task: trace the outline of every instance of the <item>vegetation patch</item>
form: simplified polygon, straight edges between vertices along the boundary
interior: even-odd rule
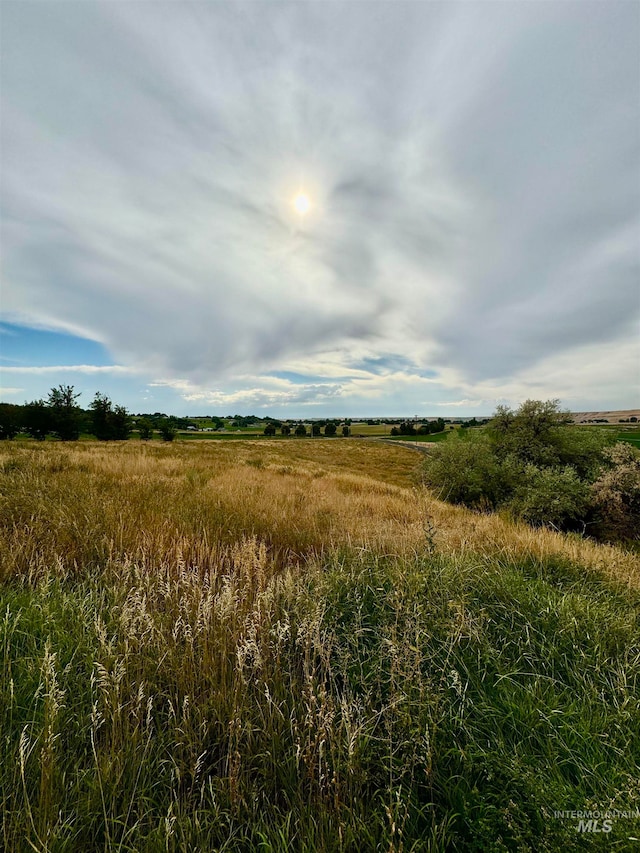
[[[630,552],[444,503],[411,484],[416,453],[390,444],[327,441],[218,444],[11,443],[3,454],[0,482],[0,846],[9,851],[164,851],[194,850],[407,851],[629,849],[639,821],[619,818],[606,835],[578,834],[577,821],[553,816],[558,811],[631,808],[638,801],[639,562]]]
[[[640,454],[628,444],[615,444],[612,432],[570,426],[570,415],[559,410],[557,401],[527,401],[515,412],[503,407],[499,409],[489,427],[481,432],[467,431],[466,441],[457,438],[435,448],[424,463],[423,481],[446,500],[483,510],[502,508],[533,525],[550,527],[557,530],[575,530],[608,541],[623,541],[633,547],[640,537]]]
[[[639,714],[633,685],[640,675],[638,601],[569,565],[457,559],[431,552],[408,560],[342,549],[319,560],[282,568],[254,538],[228,548],[207,571],[168,560],[151,572],[132,562],[117,562],[107,572],[41,576],[35,584],[10,583],[2,589],[2,754],[0,784],[5,849],[90,850],[222,849],[233,850],[579,850],[575,822],[554,818],[554,811],[594,808],[626,808],[637,792]],[[634,830],[633,821],[619,820],[606,840],[623,850]]]

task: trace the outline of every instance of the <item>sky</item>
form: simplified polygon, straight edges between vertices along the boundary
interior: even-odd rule
[[[0,11],[0,131],[1,247],[0,400],[19,403],[44,396],[57,384],[72,384],[87,407],[98,390],[133,412],[294,416],[489,415],[497,405],[555,398],[574,411],[638,408],[640,403],[640,5],[632,0],[521,2],[223,2],[3,0]],[[300,193],[309,209],[296,209]]]

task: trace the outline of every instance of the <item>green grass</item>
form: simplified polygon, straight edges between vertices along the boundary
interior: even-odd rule
[[[482,550],[472,536],[491,519],[433,503],[404,547],[418,494],[406,487],[414,454],[376,441],[212,444],[3,445],[0,480],[0,849],[13,853],[204,851],[350,852],[522,851],[629,850],[640,833],[640,820],[616,820],[609,835],[578,835],[575,821],[554,818],[554,811],[636,808],[640,795],[640,594],[625,583],[623,552],[590,545],[591,564],[577,562],[578,537],[557,538],[567,549],[534,558],[534,538],[553,534],[526,529],[529,545],[515,547],[495,525],[486,531]],[[606,560],[619,566],[619,582],[597,567]],[[387,524],[387,539],[370,535]]]
[[[631,444],[635,447],[640,449],[640,430],[635,429],[633,430],[622,430],[617,433],[616,438],[619,441],[626,442]]]
[[[610,837],[579,838],[573,822],[552,818],[553,811],[628,806],[638,792],[640,712],[634,687],[640,675],[638,601],[566,563],[459,561],[439,556],[428,549],[411,561],[343,551],[299,574],[273,574],[267,582],[232,577],[227,570],[204,578],[195,566],[141,573],[131,564],[74,580],[53,573],[33,586],[6,585],[1,594],[0,802],[3,814],[3,843],[6,850],[353,850],[528,850],[629,849],[632,822],[617,820]]]
[[[392,440],[396,440],[410,442],[437,442],[447,440],[450,434],[453,434],[453,430],[446,430],[442,432],[425,435],[419,435],[389,436]]]
[[[577,427],[581,430],[604,430],[610,433],[615,433],[615,440],[620,441],[627,442],[640,449],[640,428],[634,424],[625,425],[615,424],[599,424],[597,425],[581,425]]]

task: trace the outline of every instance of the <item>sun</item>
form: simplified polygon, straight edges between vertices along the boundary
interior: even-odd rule
[[[299,192],[295,197],[293,202],[296,210],[299,215],[305,215],[309,211],[310,207],[310,200],[308,196],[303,192]]]

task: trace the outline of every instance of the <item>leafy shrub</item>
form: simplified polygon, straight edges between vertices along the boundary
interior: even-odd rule
[[[577,427],[558,429],[554,437],[556,451],[558,458],[558,464],[565,466],[570,465],[574,468],[580,477],[591,482],[598,477],[606,457],[607,450],[615,441],[614,435],[605,430]]]
[[[21,406],[0,403],[0,440],[5,439],[12,439],[20,432],[23,423],[22,410]]]
[[[564,467],[571,464],[581,477],[595,477],[603,458],[602,453],[612,439],[605,431],[599,432],[592,429],[570,428],[571,414],[560,410],[558,400],[544,401],[527,400],[515,412],[503,406],[499,407],[489,426],[488,432],[492,437],[497,455],[501,458],[511,455],[526,465],[532,464],[538,467]]]
[[[173,425],[169,420],[163,420],[159,425],[159,429],[161,436],[164,441],[171,442],[174,440],[177,434],[177,431]]]
[[[588,484],[580,478],[575,469],[569,466],[562,468],[539,468],[529,464],[525,469],[519,484],[507,505],[513,514],[535,526],[547,526],[559,529],[575,529],[583,526],[588,513],[590,493]]]
[[[423,482],[439,493],[440,497],[453,503],[459,503],[478,508],[494,508],[511,492],[511,483],[515,474],[511,458],[501,462],[496,456],[490,441],[487,437],[481,434],[471,434],[465,439],[453,435],[449,441],[439,443],[428,456],[423,470]]]
[[[606,450],[611,438],[604,432],[570,426],[570,415],[560,410],[558,401],[527,401],[515,412],[505,407],[499,407],[487,430],[481,433],[466,430],[463,439],[458,435],[434,448],[425,462],[423,482],[437,491],[443,499],[477,508],[507,508],[512,514],[537,526],[545,525],[564,530],[585,530],[597,510],[599,522],[590,528],[597,535],[632,537],[637,535],[640,511],[640,464],[616,450]]]
[[[151,439],[153,434],[153,424],[147,418],[141,418],[137,423],[138,430],[139,434],[141,440],[146,441]]]
[[[640,540],[640,452],[628,444],[620,443],[606,451],[605,456],[609,466],[592,485],[591,493],[596,519],[595,524],[598,535],[602,538],[613,540],[619,539]]]

